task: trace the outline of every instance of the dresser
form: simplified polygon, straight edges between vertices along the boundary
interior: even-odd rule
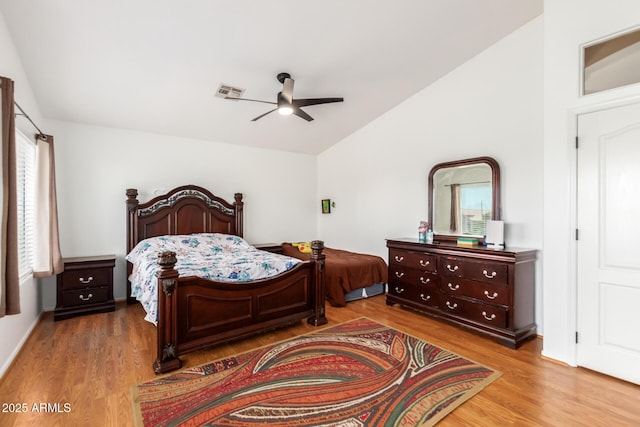
[[[63,259],[64,265],[64,271],[57,275],[57,301],[54,313],[54,320],[61,320],[72,316],[91,313],[112,311],[116,308],[113,293],[113,272],[115,265],[115,255],[98,256],[69,258]]]
[[[535,314],[535,270],[536,250],[520,248],[492,249],[481,247],[458,247],[455,243],[442,242],[431,244],[419,243],[417,239],[402,238],[386,240],[389,251],[388,293],[386,301],[388,305],[398,304],[447,321],[487,336],[511,348],[517,348],[522,342],[536,335]]]

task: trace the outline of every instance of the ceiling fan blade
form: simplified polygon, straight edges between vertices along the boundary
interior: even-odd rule
[[[259,116],[258,116],[251,120],[252,121],[256,121],[261,118],[277,110],[277,108],[275,108]]]
[[[277,105],[277,103],[269,101],[258,100],[254,99],[241,98],[227,97],[223,98],[225,99],[239,101],[245,101],[258,102],[270,104],[275,105]]]
[[[283,88],[282,92],[281,92],[284,99],[286,99],[287,103],[291,104],[293,100],[293,96],[294,80],[290,78],[285,78],[283,84]]]
[[[304,119],[309,122],[314,120],[312,117],[305,112],[299,108],[294,108],[293,113],[291,114],[293,114]]]
[[[300,99],[296,99],[292,101],[292,104],[297,107],[300,107],[316,105],[330,103],[343,102],[345,98],[339,97],[335,97],[333,98],[322,98]]]

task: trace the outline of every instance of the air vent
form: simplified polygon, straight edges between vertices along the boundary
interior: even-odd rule
[[[237,88],[223,83],[221,83],[216,92],[216,97],[227,98],[240,98],[244,92],[244,89]]]

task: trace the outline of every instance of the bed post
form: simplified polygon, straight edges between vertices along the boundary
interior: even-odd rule
[[[323,252],[324,246],[324,242],[319,240],[314,240],[311,244],[312,253],[311,256],[311,260],[313,264],[313,270],[311,278],[314,284],[313,288],[315,292],[313,296],[313,316],[307,319],[308,323],[315,326],[319,326],[328,323],[327,319],[325,315],[325,293],[324,272],[325,256]]]
[[[181,362],[178,357],[177,340],[176,298],[178,271],[174,269],[177,260],[175,252],[169,251],[158,253],[158,264],[160,269],[155,273],[158,281],[157,334],[157,358],[153,364],[153,369],[156,374],[162,373],[181,368]]]
[[[233,233],[240,237],[243,237],[243,200],[242,202],[243,194],[241,193],[235,193],[234,195],[235,203],[234,201],[235,213],[235,228],[237,232]]]
[[[126,203],[128,213],[127,218],[127,248],[126,253],[129,253],[134,247],[136,243],[137,228],[136,213],[139,202],[137,198],[138,193],[137,189],[126,189],[126,194],[127,198]],[[137,302],[135,298],[131,296],[131,285],[129,278],[132,272],[132,267],[131,263],[127,262],[127,277],[126,298],[127,304],[133,304]]]

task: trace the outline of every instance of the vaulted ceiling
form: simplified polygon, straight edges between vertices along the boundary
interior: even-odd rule
[[[543,0],[331,0],[316,1],[288,0],[19,0],[0,0],[0,8],[44,118],[184,137],[312,154],[322,152],[465,62],[541,13]],[[214,96],[221,83],[245,89],[244,97],[274,102],[282,86],[275,78],[279,72],[289,72],[295,81],[294,98],[344,97],[345,102],[306,107],[305,111],[316,119],[310,123],[295,116],[269,115],[255,122],[250,120],[272,108],[269,104],[231,101]]]

